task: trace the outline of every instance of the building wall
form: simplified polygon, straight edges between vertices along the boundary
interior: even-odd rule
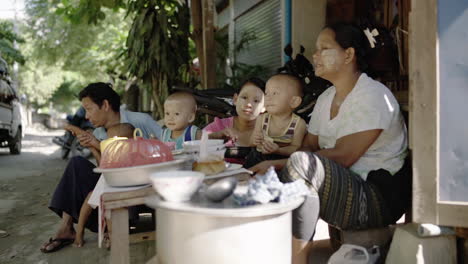
[[[325,25],[326,13],[326,0],[292,0],[292,41],[294,53],[298,52],[300,45],[305,46],[305,54],[308,59],[312,61],[312,55],[315,51],[315,43],[319,33]]]

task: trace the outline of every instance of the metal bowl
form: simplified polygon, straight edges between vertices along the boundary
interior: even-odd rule
[[[150,184],[151,182],[149,176],[152,173],[158,171],[185,170],[191,170],[193,160],[189,159],[179,159],[171,161],[130,167],[118,168],[95,168],[94,172],[103,174],[106,181],[108,185],[115,187],[134,186],[139,185]]]
[[[205,192],[205,196],[210,200],[214,202],[221,202],[233,193],[238,181],[236,177],[228,177],[217,181],[206,188]]]

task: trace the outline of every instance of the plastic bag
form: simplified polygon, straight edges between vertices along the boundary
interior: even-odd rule
[[[101,159],[100,168],[118,168],[136,166],[170,161],[174,160],[173,156],[169,147],[159,140],[153,139],[146,139],[136,136],[137,132],[141,134],[141,130],[137,128],[134,132],[134,139],[118,140],[111,143],[106,147],[102,154]]]

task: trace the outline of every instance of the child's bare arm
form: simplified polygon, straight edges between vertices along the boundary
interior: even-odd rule
[[[262,129],[263,121],[263,115],[265,114],[261,114],[256,120],[255,127],[250,140],[250,145],[253,146],[262,145],[263,141],[263,133]]]
[[[304,120],[303,119],[299,119],[298,123],[294,132],[292,143],[288,146],[278,148],[274,153],[277,154],[285,156],[289,156],[293,153],[297,151],[302,145],[303,140],[306,133],[306,125]],[[264,143],[267,144],[267,142]]]
[[[236,142],[238,139],[238,132],[233,128],[227,128],[220,131],[210,133],[209,136],[210,139],[228,139],[234,141],[232,142]]]
[[[89,148],[92,154],[96,160],[99,167],[101,156],[101,152],[95,148],[93,147],[91,147]]]

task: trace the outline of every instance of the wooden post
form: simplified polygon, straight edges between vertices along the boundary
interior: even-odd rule
[[[205,63],[204,60],[205,55],[204,54],[203,41],[203,37],[202,6],[201,0],[191,0],[191,4],[190,6],[192,18],[193,31],[192,38],[195,43],[196,51],[199,62],[199,65],[201,73],[201,86],[205,88],[205,81],[203,72]]]
[[[409,29],[409,55],[410,127],[410,135],[413,154],[413,191],[412,206],[413,220],[418,223],[437,223],[437,192],[438,156],[439,148],[437,143],[438,139],[439,112],[437,96],[438,92],[437,55],[438,30],[437,23],[437,0],[413,0],[411,6]]]
[[[203,39],[203,48],[204,64],[202,69],[202,73],[205,81],[204,86],[205,89],[212,88],[216,88],[216,53],[214,37],[214,0],[202,0],[202,17]]]
[[[113,227],[119,227],[112,229],[111,242],[111,248],[110,263],[115,264],[113,263],[121,264],[130,263],[129,244],[129,235],[128,212],[128,208],[119,208],[111,211],[111,221]]]

